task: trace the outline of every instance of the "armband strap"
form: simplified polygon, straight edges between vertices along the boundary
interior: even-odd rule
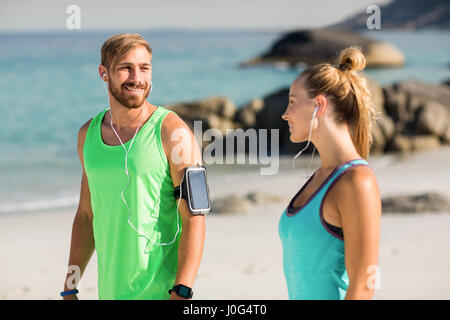
[[[174,195],[175,199],[177,199],[184,198],[186,201],[188,196],[187,191],[187,183],[184,181],[182,181],[182,184],[174,189]]]

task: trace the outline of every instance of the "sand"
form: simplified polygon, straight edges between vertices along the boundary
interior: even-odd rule
[[[306,180],[292,174],[289,161],[285,161],[277,176],[260,176],[256,168],[241,169],[239,173],[233,173],[232,168],[225,177],[220,170],[211,170],[210,188],[212,198],[236,192],[237,185],[240,192],[261,191],[269,192],[283,197],[286,201],[257,206],[248,211],[229,214],[214,214],[207,217],[205,250],[194,288],[195,299],[288,299],[282,267],[281,244],[278,235],[278,223],[280,216],[288,201]],[[381,283],[375,294],[375,299],[450,299],[450,256],[446,247],[450,242],[450,212],[434,213],[424,212],[419,214],[405,214],[383,213],[381,224],[381,236],[379,262]],[[60,299],[59,293],[62,289],[68,258],[72,223],[76,207],[35,212],[7,214],[0,215],[0,299]],[[435,191],[450,197],[450,147],[437,150],[417,153],[406,156],[389,155],[369,158],[369,163],[374,170],[383,196]],[[79,286],[79,299],[97,299],[97,269],[95,253]],[[307,162],[305,156],[299,163]],[[315,161],[312,167],[316,166],[320,163]]]

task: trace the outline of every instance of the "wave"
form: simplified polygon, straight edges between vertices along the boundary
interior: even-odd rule
[[[70,206],[75,206],[78,204],[79,198],[78,196],[72,196],[68,197],[65,197],[53,199],[31,201],[27,202],[23,202],[0,204],[0,213],[7,213],[29,211],[36,211],[50,209],[72,207]]]

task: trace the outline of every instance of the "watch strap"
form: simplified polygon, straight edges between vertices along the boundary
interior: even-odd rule
[[[169,289],[168,293],[170,294],[173,292],[175,292],[178,296],[189,299],[193,297],[193,292],[191,288],[183,285],[181,284],[177,284],[179,285],[174,285],[172,289]]]

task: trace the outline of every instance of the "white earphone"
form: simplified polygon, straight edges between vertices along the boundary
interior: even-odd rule
[[[315,106],[315,107],[313,115],[313,119],[315,117],[319,109],[319,106]]]
[[[319,109],[319,107],[317,104],[315,107],[311,121],[310,129],[309,134],[308,141],[305,147],[293,158],[292,163],[292,169],[295,173],[295,167],[294,163],[296,159],[300,156],[303,151],[307,149],[310,143],[311,138],[312,128],[313,123],[312,122],[317,113]],[[309,163],[306,171],[308,171],[311,163],[313,159],[315,151],[315,145],[313,150],[312,157]],[[308,178],[310,177],[304,176],[304,178]]]

